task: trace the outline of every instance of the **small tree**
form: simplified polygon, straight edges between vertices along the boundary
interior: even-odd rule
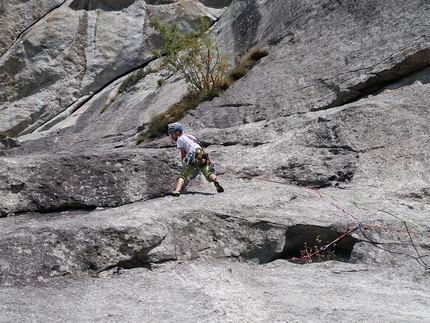
[[[217,45],[207,32],[210,23],[204,18],[198,19],[198,27],[197,31],[192,30],[182,33],[180,32],[178,23],[174,22],[170,25],[162,23],[156,18],[150,19],[150,26],[154,28],[160,35],[164,43],[162,50],[155,50],[154,54],[162,58],[162,64],[175,73],[179,73],[184,76],[185,80],[190,85],[191,90],[200,91],[210,91],[224,86],[224,78],[227,67],[227,58],[221,54]]]

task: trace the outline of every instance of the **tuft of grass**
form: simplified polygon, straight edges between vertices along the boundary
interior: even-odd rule
[[[0,132],[0,138],[9,138],[9,134],[7,132],[1,131]]]
[[[102,105],[100,110],[99,115],[103,114],[108,107],[113,103],[109,101],[110,102],[105,103]]]
[[[165,79],[163,78],[161,78],[157,80],[158,87],[160,87],[165,83]]]
[[[226,73],[226,76],[224,80],[224,84],[228,87],[232,86],[235,82],[247,74],[257,63],[261,59],[269,54],[269,50],[266,48],[262,48],[254,47],[249,50],[244,56],[239,59],[238,67],[232,69]]]
[[[138,81],[145,77],[146,76],[151,73],[157,72],[157,70],[152,68],[147,68],[145,69],[141,68],[127,77],[122,83],[118,89],[118,94],[122,94],[121,93],[126,91],[138,83]]]
[[[269,54],[269,50],[266,48],[262,48],[254,47],[249,50],[240,61],[240,65],[242,66],[246,66],[251,68],[261,59]]]
[[[103,104],[102,105],[100,109],[99,116],[104,112],[106,111],[106,109],[110,107],[110,106],[115,100],[118,95],[118,93],[117,93],[112,97],[108,97],[108,100]]]
[[[101,107],[99,114],[99,116],[104,113],[107,108],[113,103],[118,95],[118,94],[117,90],[114,94],[110,94],[107,99],[107,100]]]
[[[232,86],[234,83],[243,77],[248,73],[250,69],[248,68],[239,66],[230,70],[226,73],[226,76],[224,82],[225,86],[228,87]]]

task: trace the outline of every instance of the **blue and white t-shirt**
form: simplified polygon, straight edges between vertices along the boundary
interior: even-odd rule
[[[197,148],[201,148],[201,147],[198,141],[194,136],[182,134],[177,140],[177,147],[180,148],[184,148],[186,154],[191,153],[189,152],[194,152]]]

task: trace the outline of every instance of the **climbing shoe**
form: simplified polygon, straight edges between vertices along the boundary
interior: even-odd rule
[[[224,189],[223,188],[217,180],[214,180],[214,184],[216,189],[218,193],[220,193],[224,192]]]
[[[180,192],[176,191],[174,191],[170,194],[173,196],[178,197],[180,196]]]

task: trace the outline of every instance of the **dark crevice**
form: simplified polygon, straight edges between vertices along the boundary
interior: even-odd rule
[[[295,261],[300,262],[303,256],[303,252],[308,248],[307,252],[311,253],[317,249],[321,250],[319,254],[319,261],[330,260],[349,262],[354,245],[359,241],[351,236],[347,235],[335,243],[325,248],[324,247],[342,235],[343,233],[329,228],[310,225],[298,225],[288,228],[286,235],[286,241],[284,249],[274,260],[281,259],[291,260],[296,259]]]
[[[244,107],[252,107],[253,105],[249,103],[233,103],[231,104],[224,104],[218,105],[218,108],[222,108],[237,107],[241,108]]]
[[[101,9],[100,4],[102,5],[103,10],[114,10],[118,11],[126,8],[132,5],[135,1],[136,0],[120,0],[122,1],[114,0],[100,0],[94,4],[93,4],[91,0],[74,0],[70,5],[69,7],[74,10],[79,10],[92,11]]]
[[[52,206],[48,208],[38,208],[37,210],[25,209],[17,211],[13,211],[8,213],[2,212],[0,214],[0,218],[5,217],[18,216],[32,214],[45,214],[43,215],[51,214],[55,214],[67,212],[84,212],[89,213],[95,210],[98,206],[90,205],[86,205],[78,203],[71,203],[67,204]]]
[[[41,214],[57,213],[62,212],[70,212],[85,211],[83,212],[94,211],[97,207],[97,206],[81,204],[79,203],[68,203],[70,204],[65,204],[54,206],[49,207],[51,208],[42,209],[38,212]]]
[[[238,145],[238,142],[225,142],[221,145],[225,146],[225,147]]]
[[[15,184],[11,184],[10,188],[11,188],[10,190],[12,194],[17,194],[23,190],[25,185],[24,183],[19,183]]]
[[[197,0],[205,6],[209,8],[220,9],[225,8],[230,5],[233,0]],[[151,5],[158,6],[167,5],[171,5],[172,1],[170,0],[144,0],[146,4]]]

